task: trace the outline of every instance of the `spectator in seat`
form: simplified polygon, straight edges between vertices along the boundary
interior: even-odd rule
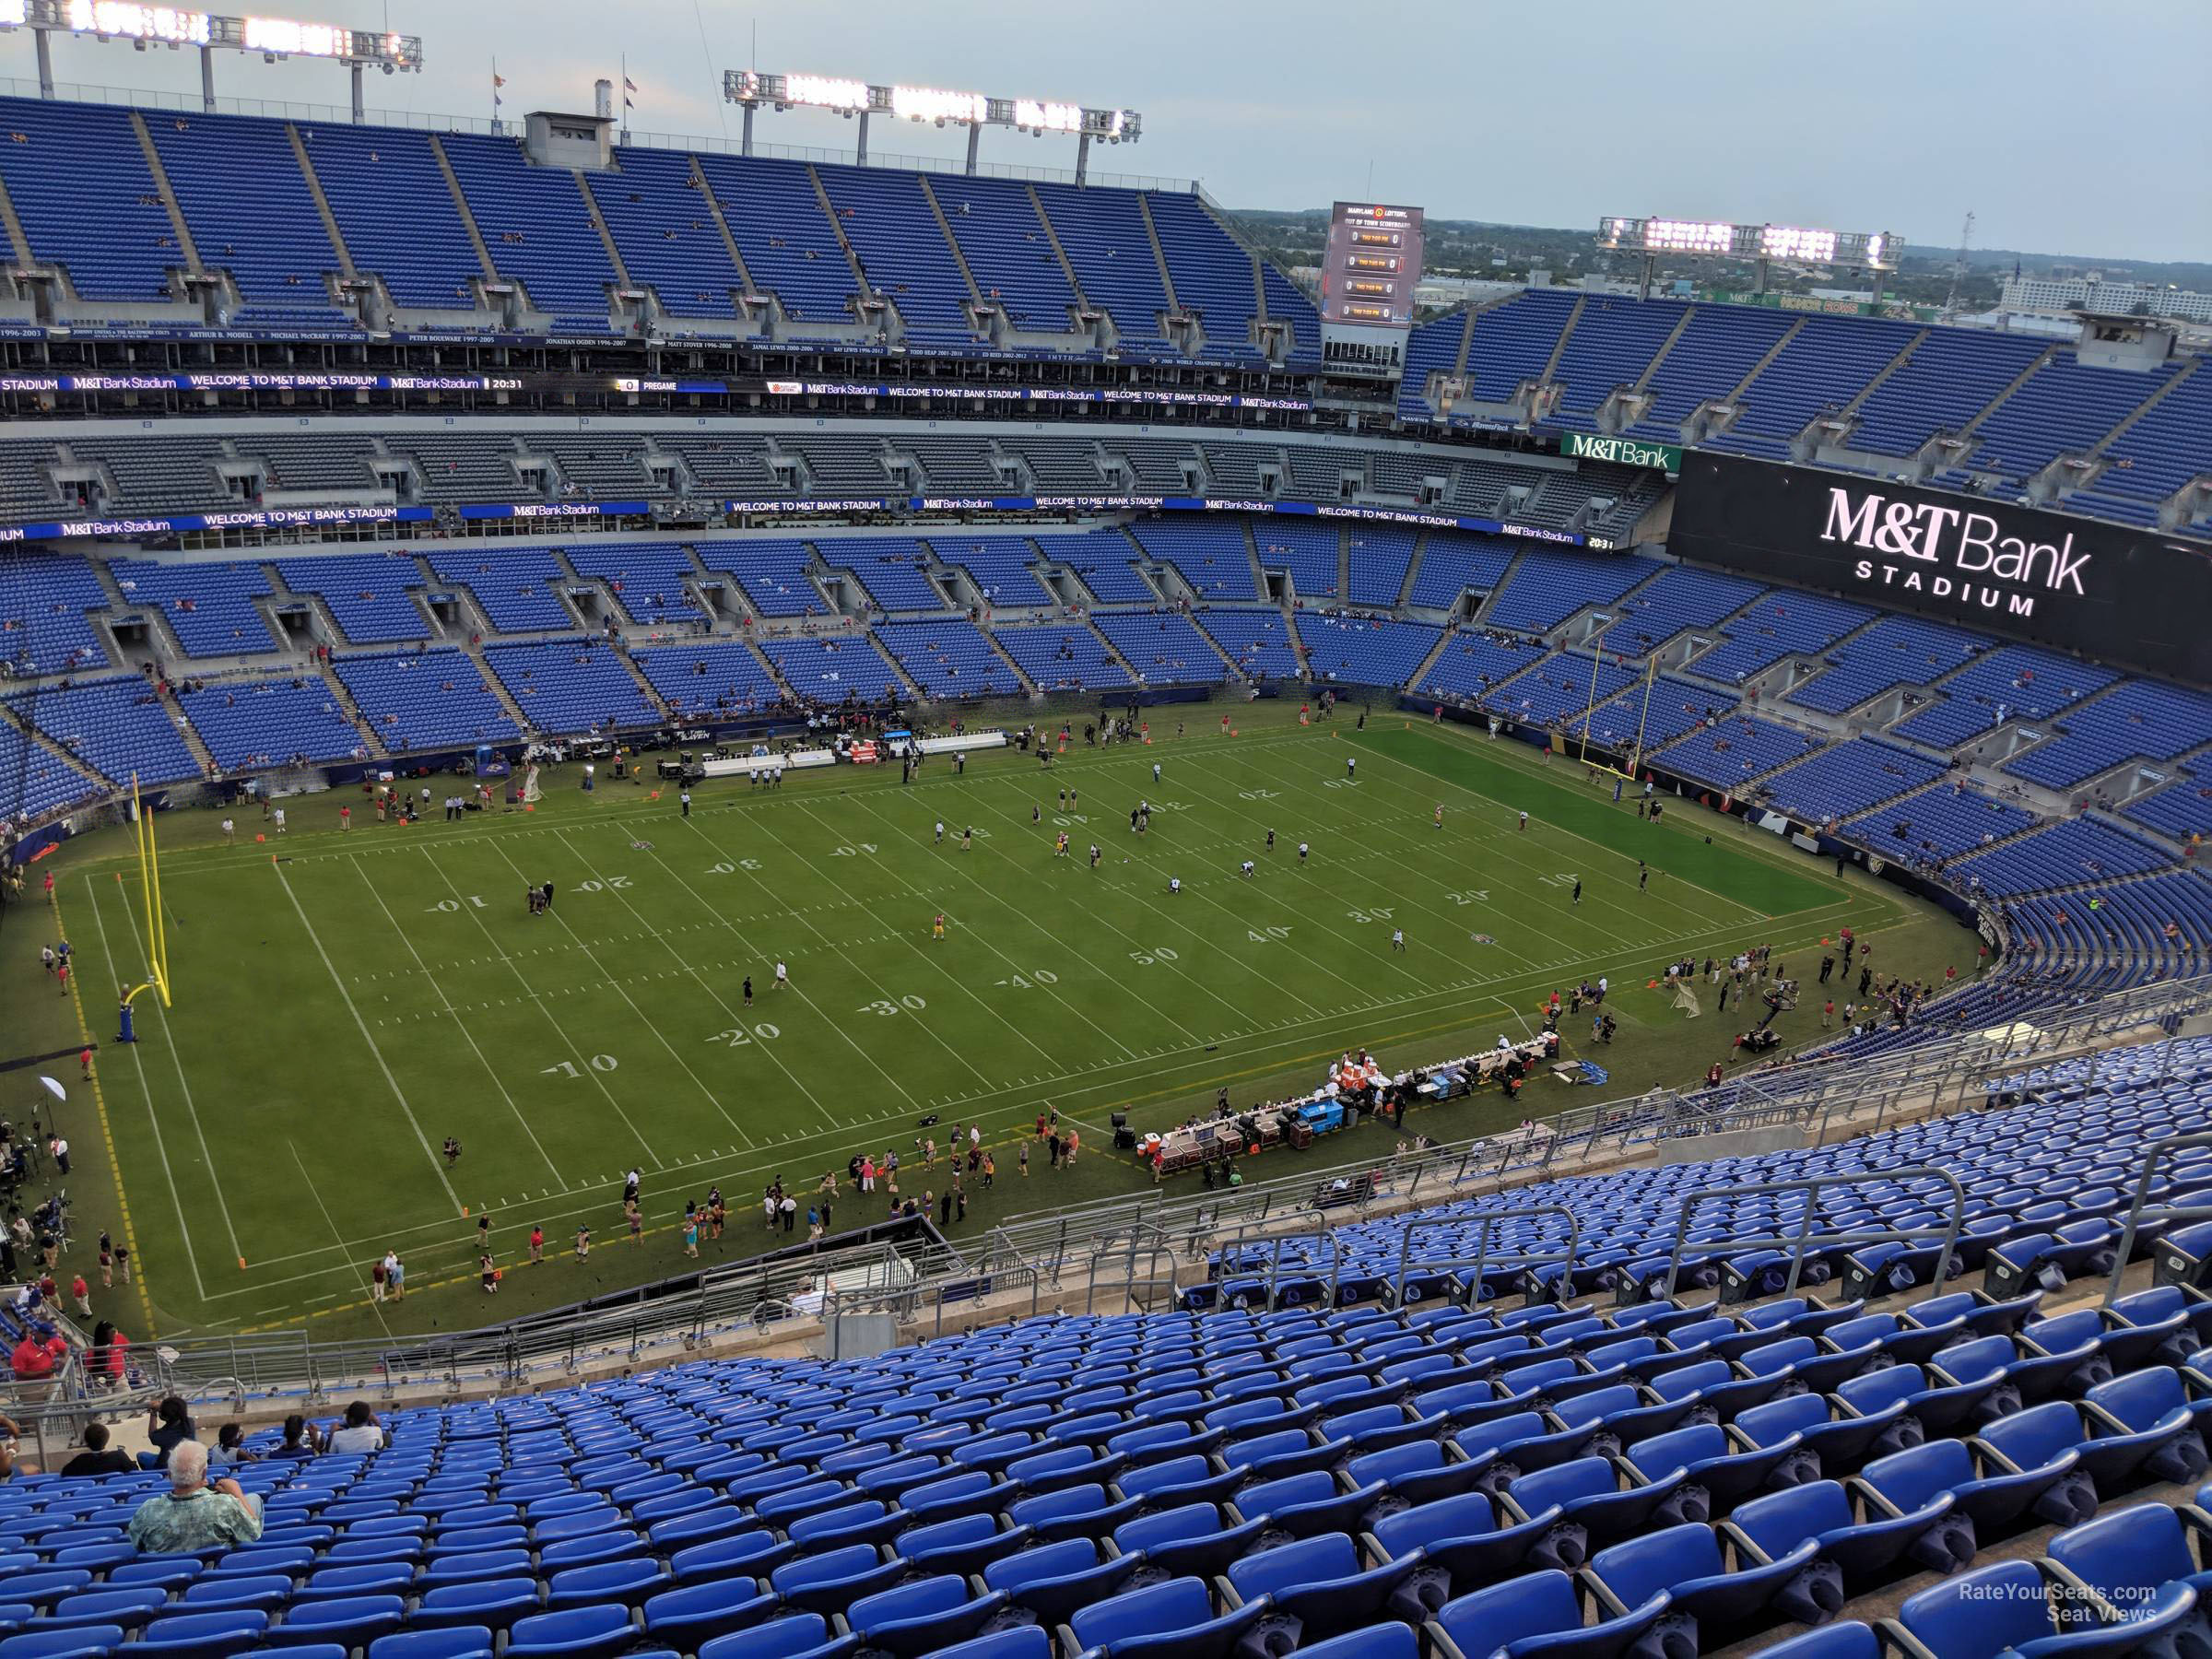
[[[209,1483],[207,1477],[208,1450],[194,1439],[178,1441],[167,1453],[171,1490],[145,1500],[127,1525],[128,1538],[139,1549],[152,1554],[194,1551],[251,1544],[262,1534],[261,1500],[245,1494],[235,1480],[226,1477]]]
[[[182,1398],[172,1394],[162,1399],[149,1413],[147,1434],[152,1449],[147,1467],[161,1467],[166,1465],[176,1445],[196,1438],[196,1427]]]
[[[387,1433],[377,1422],[373,1412],[366,1401],[356,1400],[347,1407],[342,1426],[328,1432],[323,1441],[325,1453],[358,1453],[381,1450],[390,1442]]]
[[[294,1413],[287,1417],[283,1425],[283,1441],[277,1447],[270,1449],[265,1455],[266,1459],[305,1459],[314,1455],[315,1447],[308,1432],[307,1419],[301,1414]]]
[[[134,1472],[136,1464],[128,1453],[110,1447],[110,1431],[104,1424],[95,1421],[86,1427],[82,1439],[84,1450],[65,1464],[60,1472],[65,1477],[76,1477]]]
[[[41,1381],[52,1377],[57,1363],[67,1352],[66,1341],[56,1333],[51,1324],[39,1321],[29,1324],[11,1353],[10,1368],[15,1379],[26,1382]]]

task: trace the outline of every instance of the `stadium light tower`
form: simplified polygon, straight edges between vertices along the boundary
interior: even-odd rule
[[[1756,292],[1766,292],[1771,261],[1778,261],[1827,266],[1848,265],[1874,272],[1876,303],[1879,304],[1882,274],[1895,269],[1904,243],[1895,232],[1852,232],[1796,227],[1660,218],[1608,217],[1601,219],[1595,242],[1602,249],[1632,253],[1641,259],[1640,297],[1648,300],[1656,260],[1662,254],[1750,259],[1756,264]]]
[[[133,0],[0,0],[0,32],[27,27],[34,35],[41,97],[55,97],[50,38],[58,32],[105,41],[127,41],[137,50],[194,48],[199,52],[204,108],[212,113],[216,107],[214,55],[218,49],[261,53],[267,63],[296,56],[328,60],[345,65],[351,71],[351,114],[356,124],[364,121],[363,74],[371,65],[387,75],[421,70],[422,55],[419,37],[275,18],[221,16],[173,6],[140,4]]]
[[[1100,109],[1027,98],[1006,98],[920,87],[888,86],[811,74],[769,74],[749,70],[725,71],[724,97],[743,109],[742,154],[753,155],[754,112],[764,105],[779,112],[796,107],[826,109],[858,121],[857,160],[866,165],[870,118],[877,115],[968,127],[967,174],[977,173],[981,130],[985,126],[1006,126],[1038,136],[1049,133],[1073,134],[1077,138],[1077,183],[1085,182],[1090,145],[1095,138],[1115,145],[1140,139],[1143,117],[1134,110]]]

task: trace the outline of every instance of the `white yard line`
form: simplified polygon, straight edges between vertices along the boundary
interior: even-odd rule
[[[288,1138],[288,1148],[326,1225],[341,1251],[347,1250],[343,1238],[293,1142]],[[371,1305],[388,1339],[394,1335],[384,1313],[381,1299],[371,1295]],[[358,1263],[349,1263],[361,1278],[365,1287],[370,1276],[359,1267]]]
[[[645,1016],[626,989],[602,964],[596,955],[570,924],[564,915],[555,907],[547,911],[584,953],[594,968],[630,1008],[639,1020],[662,1046],[700,1092],[730,1126],[735,1128],[735,1123],[715,1094],[680,1055],[659,1027]],[[521,869],[495,841],[494,845],[515,876],[523,879]],[[650,1153],[650,1145],[641,1134],[638,1141]]]
[[[1020,905],[993,893],[956,860],[948,867],[979,891],[1012,912],[1017,918],[1076,960],[1088,960],[1084,954],[1028,913]],[[1134,1057],[1134,1051],[1051,985],[1040,985],[1041,989],[1105,1040],[1120,1049],[1125,1057]],[[865,797],[855,797],[855,803],[883,822],[894,833],[903,836],[909,832],[894,818],[871,804]],[[1014,959],[978,933],[970,934],[1018,974],[1023,972]],[[1157,1014],[1162,1012],[1148,1000],[1130,993]],[[908,890],[920,896],[919,890],[902,880]],[[1195,1038],[1194,1034],[1179,1026],[1186,1037]]]
[[[648,1145],[613,1094],[602,1073],[589,1065],[588,1057],[576,1045],[572,1037],[522,973],[512,954],[501,947],[441,864],[424,848],[424,857],[455,900],[463,913],[468,914],[493,950],[496,960],[507,967],[530,1001],[537,1007],[567,1051],[580,1076],[588,1074],[613,1112],[639,1146]]]
[[[147,1005],[159,1021],[172,1062],[193,1132],[231,1246],[233,1258],[242,1263],[245,1259],[229,1207],[222,1180],[212,1157],[196,1110],[196,1103],[184,1071],[169,1011],[157,996],[147,998]],[[144,958],[150,959],[135,914],[125,903],[125,914],[133,934],[135,947]]]
[[[926,1112],[929,1107],[910,1091],[863,1045],[859,1043],[846,1028],[845,1022],[829,1014],[794,980],[786,979],[782,983],[789,989],[856,1053],[918,1112]],[[735,924],[721,916],[720,912],[707,902],[664,861],[656,856],[656,862],[697,900],[707,913],[714,914],[734,935],[742,938]],[[825,947],[834,951],[850,964],[850,959],[810,922],[806,921],[802,909],[793,909],[786,913],[798,920]],[[729,850],[707,836],[688,819],[678,819],[682,826],[688,829],[717,853],[725,857],[730,856]],[[989,1086],[990,1080],[976,1070],[972,1064],[945,1044],[941,1037],[935,1037],[936,1041],[982,1082]],[[740,863],[737,869],[767,895],[772,890],[752,872],[745,870]],[[818,1110],[823,1110],[823,1115],[834,1124],[836,1120],[817,1101]],[[771,995],[777,982],[771,977]],[[827,882],[834,891],[836,883]],[[779,841],[779,845],[788,845]],[[924,1023],[924,1030],[930,1030]]]
[[[355,869],[379,909],[402,941],[408,953],[436,992],[442,1006],[481,1065],[523,1132],[555,1179],[561,1179],[560,1172],[535,1135],[527,1120],[508,1091],[498,1070],[481,1050],[468,1026],[454,1008],[440,976],[426,970],[406,929],[396,922],[384,900],[362,866],[357,864]]]
[[[440,1157],[429,1140],[395,1077],[284,872],[282,864],[272,858],[270,865],[315,949],[378,1067],[457,1215],[465,1215],[466,1207],[453,1189]]]
[[[171,1197],[171,1211],[181,1231],[198,1295],[205,1301],[206,1293],[188,1224],[188,1211],[180,1199],[161,1130],[161,1114],[154,1101],[144,1062],[142,1042],[135,1041],[128,1045],[136,1069],[153,1139]],[[113,954],[104,924],[97,885],[88,875],[85,878],[88,900],[94,914],[101,947],[119,982],[125,976]],[[116,1173],[119,1185],[122,1178],[119,1168]]]

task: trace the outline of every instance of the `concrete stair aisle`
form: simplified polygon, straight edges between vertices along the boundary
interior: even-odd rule
[[[621,287],[626,289],[635,288],[620,251],[596,201],[590,178],[582,169],[572,170],[576,188],[586,215],[598,235]]]
[[[314,659],[315,671],[331,694],[334,700],[357,730],[362,733],[370,756],[378,759],[388,758],[391,751],[335,671],[334,663],[318,657]]]
[[[465,194],[437,135],[427,135],[428,145],[446,182],[453,206],[478,258],[482,274],[487,280],[495,282],[502,280],[467,201]]]
[[[1024,184],[1024,190],[1048,242],[1070,287],[1075,292],[1080,304],[1088,310],[1090,303],[1083,290],[1076,270],[1033,185]]]
[[[1587,297],[1578,297],[1543,368],[1535,378],[1539,386],[1551,382],[1575,328],[1584,313],[1587,304]]]
[[[821,210],[845,256],[853,276],[863,297],[871,300],[878,298],[869,282],[861,260],[850,241],[816,168],[810,163],[806,171]]]
[[[1412,693],[1432,671],[1451,642],[1454,631],[1453,628],[1446,627],[1441,630],[1438,639],[1406,681],[1404,688]]]
[[[967,286],[971,300],[978,305],[983,304],[983,295],[926,173],[916,173],[914,177],[955,265]]]
[[[14,262],[19,269],[30,269],[39,264],[28,241],[28,237],[4,182],[0,181],[0,228],[5,228]]]
[[[1839,412],[1841,418],[1848,419],[1854,417],[1872,394],[1909,361],[1921,345],[1930,336],[1931,330],[1923,329],[1903,346],[1896,357],[1872,378]]]
[[[288,122],[286,131],[304,183],[315,206],[343,276],[349,281],[357,277],[358,273],[335,216],[312,163],[311,156],[296,124]]]
[[[1642,372],[1630,389],[1639,393],[1643,391],[1690,324],[1696,311],[1695,306],[1685,306],[1681,314]]]
[[[721,205],[694,156],[692,162],[689,182],[704,205],[724,243],[733,265],[740,274],[747,295],[759,294],[758,290]]]
[[[1409,604],[1426,551],[1428,532],[1423,531],[1417,534],[1415,544],[1407,566],[1403,584],[1395,601],[1397,606],[1402,607]],[[1350,599],[1347,587],[1347,603]],[[1347,558],[1347,582],[1348,578],[1348,561]]]
[[[536,726],[492,668],[481,644],[464,641],[459,648],[470,658],[484,682],[518,729],[527,735],[536,734]]]
[[[996,654],[1013,673],[1027,695],[1041,695],[1041,688],[997,640],[988,606],[979,605],[974,624]]]
[[[1163,245],[1151,213],[1147,195],[1141,192],[1135,197],[1162,284],[1174,313],[1184,314],[1184,307],[1176,294]]]
[[[34,724],[15,707],[0,701],[0,719],[18,730],[29,744],[43,750],[75,772],[104,789],[113,786],[104,775],[39,730]],[[193,751],[204,767],[210,763],[203,746],[196,746],[196,740],[188,740],[194,744]]]
[[[205,273],[206,268],[202,263],[187,222],[169,180],[158,149],[147,126],[145,114],[134,110],[130,115],[131,125],[140,146],[162,204],[171,220],[181,255],[179,263],[189,272]]]

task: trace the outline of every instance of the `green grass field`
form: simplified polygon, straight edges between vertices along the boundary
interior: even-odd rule
[[[1608,973],[1622,1034],[1594,1053],[1583,1020],[1563,1025],[1570,1049],[1608,1067],[1607,1095],[1693,1078],[1727,1052],[1735,1015],[1691,1021],[1641,987],[1664,960],[1771,941],[1786,960],[1846,923],[1876,943],[1884,970],[1926,973],[1971,954],[1971,937],[1936,912],[1686,804],[1651,826],[1576,768],[1467,730],[1383,719],[1300,730],[1288,711],[1240,710],[1238,736],[1215,735],[1218,709],[1193,709],[1190,736],[1076,753],[1049,771],[1008,750],[902,787],[896,768],[795,774],[781,792],[704,786],[688,819],[650,784],[608,782],[586,795],[573,768],[547,769],[543,804],[453,825],[379,826],[355,792],[288,801],[289,834],[261,845],[253,810],[225,846],[213,810],[168,815],[162,864],[174,1007],[140,998],[137,1043],[117,1047],[111,987],[142,978],[147,941],[122,831],[83,837],[55,858],[57,913],[19,906],[0,948],[16,984],[36,982],[39,936],[66,928],[81,996],[28,997],[6,1078],[18,1113],[40,1069],[68,1079],[79,1233],[129,1229],[140,1274],[95,1303],[135,1335],[238,1333],[305,1323],[320,1336],[464,1328],[685,1270],[674,1220],[718,1181],[735,1211],[724,1258],[761,1248],[760,1189],[779,1173],[803,1194],[856,1151],[899,1149],[907,1196],[942,1180],[916,1167],[920,1119],[982,1124],[1000,1165],[994,1192],[973,1192],[963,1231],[1148,1182],[1109,1146],[1108,1113],[1125,1109],[1141,1128],[1179,1120],[1226,1083],[1240,1106],[1313,1087],[1333,1053],[1364,1044],[1394,1066],[1486,1046],[1554,989]],[[1514,1110],[1488,1095],[1418,1113],[1412,1126],[1447,1140],[1593,1097],[1541,1077]],[[1085,1133],[1077,1169],[1018,1174],[1014,1149],[1048,1103]],[[510,1274],[496,1302],[475,1287],[476,1217],[488,1213],[500,1261],[515,1265],[533,1221],[548,1231],[547,1265]],[[369,1305],[367,1265],[389,1245],[409,1264],[405,1310]],[[1302,1155],[1316,1165],[1389,1152],[1394,1132],[1366,1124]],[[633,1160],[645,1169],[646,1239],[624,1239],[618,1182]],[[75,1079],[80,1020],[100,1044],[98,1102]],[[525,884],[557,883],[553,913],[526,913]],[[1818,1030],[1811,998],[1783,1028],[1790,1041]],[[1126,814],[1141,795],[1155,806],[1149,834],[1132,835]],[[580,1218],[596,1230],[588,1265],[568,1250]],[[847,1186],[837,1223],[875,1218]],[[1296,1172],[1288,1151],[1265,1159],[1254,1178]]]

